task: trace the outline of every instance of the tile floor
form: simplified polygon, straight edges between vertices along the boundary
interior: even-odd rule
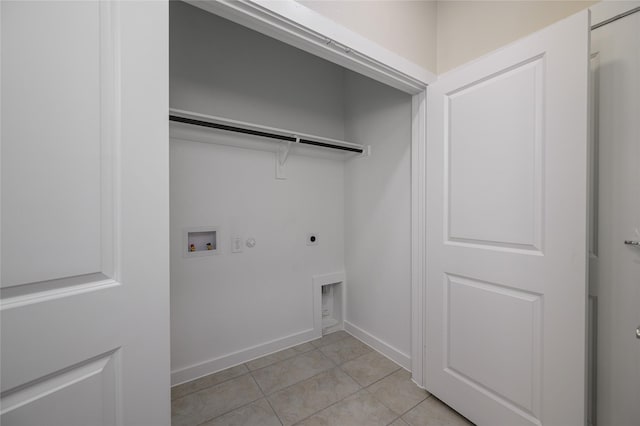
[[[292,425],[317,426],[333,425],[338,426],[386,425],[399,426],[466,426],[472,424],[440,401],[411,382],[409,373],[396,364],[345,332],[339,331],[314,341],[293,347],[205,377],[172,388],[172,426],[232,426],[288,426]]]

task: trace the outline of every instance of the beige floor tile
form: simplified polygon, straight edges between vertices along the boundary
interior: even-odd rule
[[[317,350],[304,353],[255,371],[251,373],[256,380],[263,392],[267,395],[285,388],[300,381],[304,380],[333,367],[333,365],[330,360]]]
[[[375,351],[372,351],[368,353],[343,364],[341,367],[344,371],[358,382],[361,386],[367,386],[401,368],[392,361]]]
[[[385,426],[392,422],[397,416],[365,390],[362,390],[357,393],[336,404],[335,404],[299,423],[299,425],[310,426],[377,426],[375,425]]]
[[[175,386],[171,388],[171,396],[172,400],[182,397],[186,395],[212,386],[247,373],[248,369],[243,365],[239,365],[234,367],[182,384]]]
[[[268,397],[271,404],[285,426],[289,426],[334,403],[359,390],[360,386],[352,379],[338,368],[334,368],[275,393]]]
[[[263,395],[251,375],[247,374],[239,377],[185,396],[172,401],[172,426],[190,426],[197,425],[240,407],[251,402],[261,398]]]
[[[421,403],[401,418],[411,426],[468,426],[473,424],[436,398],[432,396]]]
[[[336,332],[312,342],[305,343],[253,361],[172,388],[172,426],[240,426],[317,425],[354,426],[370,425],[413,426],[473,426],[467,420],[410,381],[410,374],[385,357],[344,332]],[[249,371],[248,365],[256,370]]]
[[[372,351],[372,349],[358,340],[350,336],[347,337],[333,343],[320,347],[319,350],[338,365],[358,357]]]
[[[318,348],[335,342],[350,336],[349,334],[344,331],[338,331],[326,335],[319,339],[310,342],[312,345]]]
[[[411,381],[411,374],[407,371],[403,369],[399,370],[368,387],[367,390],[372,394],[380,401],[399,415],[401,415],[428,397],[429,393],[419,387]]]
[[[253,403],[240,408],[233,411],[204,424],[201,426],[280,426],[281,423],[269,404],[264,398]]]

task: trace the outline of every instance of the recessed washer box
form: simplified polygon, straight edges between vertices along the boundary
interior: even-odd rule
[[[183,232],[183,245],[182,249],[183,253],[183,257],[197,257],[211,255],[219,253],[219,236],[217,227],[195,227],[191,228],[185,228]]]

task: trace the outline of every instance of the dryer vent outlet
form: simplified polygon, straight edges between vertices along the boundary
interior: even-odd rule
[[[306,242],[308,246],[317,245],[319,240],[319,237],[317,233],[308,233],[307,236]]]

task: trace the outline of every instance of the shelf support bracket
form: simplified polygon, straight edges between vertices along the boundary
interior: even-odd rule
[[[288,141],[286,142],[281,142],[276,153],[276,179],[287,179],[285,168],[286,162],[289,156],[289,155],[293,141]],[[300,138],[297,136],[295,136],[296,141],[294,142],[299,143]]]

